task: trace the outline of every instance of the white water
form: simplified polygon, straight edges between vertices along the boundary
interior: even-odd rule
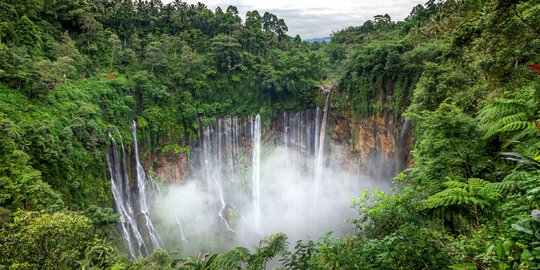
[[[161,198],[161,191],[158,184],[154,178],[150,174],[149,177],[148,176],[154,195],[154,196],[157,200],[160,196]]]
[[[213,131],[211,126],[207,126],[205,129],[204,136],[202,143],[203,147],[204,170],[206,177],[207,188],[211,189],[212,184],[219,199],[220,207],[218,211],[218,215],[221,221],[229,231],[234,232],[225,216],[225,212],[227,209],[227,204],[225,200],[222,182],[222,164],[221,133],[216,131],[214,140],[212,137]],[[221,126],[218,120],[217,127],[219,132]]]
[[[136,221],[136,217],[128,196],[124,196],[126,188],[129,190],[127,178],[128,180],[127,170],[125,164],[125,151],[123,141],[121,141],[122,149],[123,166],[120,165],[120,161],[118,158],[116,141],[109,132],[109,136],[111,140],[111,148],[107,159],[112,186],[112,191],[115,204],[116,210],[120,217],[120,224],[122,236],[125,240],[128,251],[131,258],[135,258],[146,253],[146,247]],[[133,242],[132,236],[134,237],[136,242]]]
[[[318,155],[319,151],[320,139],[319,141],[320,135],[320,113],[321,115],[320,109],[318,106],[316,109],[315,132],[315,155]]]
[[[320,189],[322,173],[324,158],[324,148],[326,133],[326,121],[327,123],[330,95],[328,92],[325,102],[320,130],[318,138],[319,140],[317,143],[317,150],[315,159],[316,161],[314,173],[314,183],[315,187],[314,198],[314,206],[316,207],[319,201]]]
[[[147,183],[144,169],[140,163],[138,149],[138,145],[136,133],[136,123],[137,122],[133,121],[132,126],[132,132],[134,151],[136,171],[136,182],[138,189],[139,194],[138,199],[139,209],[144,218],[144,223],[147,228],[154,249],[162,247],[161,240],[159,234],[156,229],[150,217],[149,208],[147,198]]]
[[[188,242],[186,238],[182,223],[179,218],[178,215],[175,214],[174,217],[175,217],[175,221],[176,227],[178,231],[178,235],[179,235],[181,241],[184,242]]]
[[[260,116],[261,115],[257,114],[254,122],[251,118],[251,122],[252,150],[252,185],[253,207],[255,215],[255,226],[257,229],[260,228],[260,217],[261,213],[260,198],[260,159],[261,137],[261,121]]]

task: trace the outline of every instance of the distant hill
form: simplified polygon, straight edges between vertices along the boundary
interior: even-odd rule
[[[329,42],[331,41],[331,37],[322,37],[320,38],[315,38],[305,39],[306,42]]]

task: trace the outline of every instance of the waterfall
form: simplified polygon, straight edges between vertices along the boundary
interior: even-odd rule
[[[135,160],[136,172],[136,185],[139,193],[138,199],[139,209],[144,218],[144,223],[147,228],[150,238],[152,244],[154,249],[162,247],[160,237],[150,217],[149,208],[147,198],[147,183],[144,169],[140,163],[138,150],[138,146],[136,132],[136,122],[133,120],[132,127],[133,147]]]
[[[261,137],[261,123],[260,116],[261,115],[257,114],[254,122],[252,117],[251,122],[252,152],[252,188],[253,206],[255,217],[255,224],[257,228],[260,227],[260,217],[261,213],[260,198],[260,159]]]
[[[318,200],[320,186],[320,182],[322,177],[322,173],[324,158],[324,148],[326,132],[326,123],[327,121],[330,97],[331,93],[328,93],[326,97],[325,104],[323,111],[322,121],[320,127],[319,138],[316,155],[316,162],[314,170],[315,174],[314,184],[315,186],[314,198],[315,202],[314,204],[315,206]]]
[[[207,188],[210,190],[213,185],[219,199],[219,205],[218,216],[228,231],[235,232],[230,225],[225,215],[225,211],[227,210],[227,205],[225,198],[222,178],[224,174],[226,175],[230,172],[224,172],[222,165],[222,154],[223,154],[221,141],[223,134],[221,131],[220,121],[217,121],[216,130],[214,131],[211,125],[206,126],[203,133],[203,138],[202,145],[203,151],[204,169],[206,178]]]
[[[152,188],[154,195],[154,196],[157,200],[160,196],[161,198],[161,191],[158,184],[154,178],[150,175],[149,174],[149,178],[150,184]]]
[[[314,151],[315,155],[317,155],[319,147],[320,141],[319,143],[320,129],[320,108],[318,107],[316,108],[315,123],[315,147]]]
[[[283,113],[283,117],[274,123],[273,129],[279,128],[283,129],[279,133],[281,145],[288,149],[285,153],[286,159],[290,161],[291,166],[300,169],[295,171],[295,177],[298,179],[308,175],[312,178],[314,177],[314,172],[313,168],[317,161],[307,163],[308,160],[313,160],[318,152],[320,131],[321,117],[320,109],[313,109],[300,112],[287,112]]]
[[[181,242],[188,242],[186,237],[185,234],[182,224],[179,218],[178,219],[178,215],[175,214],[174,216],[175,218],[175,224],[179,234]]]
[[[120,220],[120,225],[122,236],[126,242],[126,244],[130,257],[134,259],[140,255],[146,254],[147,250],[141,233],[139,230],[133,208],[130,202],[127,190],[129,190],[127,168],[123,141],[121,141],[122,149],[122,160],[123,166],[121,166],[117,151],[117,145],[115,140],[109,132],[109,138],[111,139],[111,143],[107,160],[110,175],[111,179],[115,210],[119,214]]]
[[[331,221],[342,221],[349,216],[332,207],[339,204],[345,209],[357,191],[353,187],[360,182],[341,170],[339,156],[331,156],[339,152],[338,145],[325,142],[328,127],[330,94],[327,94],[324,107],[298,112],[284,112],[270,122],[268,130],[263,131],[261,115],[256,115],[242,119],[228,116],[215,119],[198,118],[199,138],[191,147],[188,164],[182,163],[189,169],[187,177],[182,179],[182,184],[160,192],[160,187],[152,175],[146,174],[140,162],[135,121],[132,126],[133,152],[131,160],[122,149],[122,157],[113,136],[108,158],[116,211],[120,216],[119,229],[132,258],[147,255],[155,248],[189,242],[183,248],[190,249],[207,240],[209,236],[216,237],[220,245],[232,239],[250,244],[251,240],[275,231],[284,231],[301,237],[317,235],[325,231],[337,229]],[[340,175],[340,181],[335,183],[324,181],[322,173],[324,166],[333,166]],[[152,218],[160,216],[159,225],[161,236],[166,232],[174,236],[167,239],[161,238]],[[304,226],[299,230],[288,231],[290,224]],[[160,201],[159,205],[152,207],[153,197]],[[128,182],[128,172],[132,179]],[[166,156],[168,164],[172,161]]]

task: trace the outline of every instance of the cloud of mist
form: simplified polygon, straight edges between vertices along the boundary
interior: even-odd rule
[[[350,168],[341,168],[340,162],[333,157],[327,157],[322,173],[318,196],[315,196],[314,171],[315,157],[299,155],[296,150],[282,146],[263,146],[261,161],[260,223],[256,221],[251,192],[251,172],[248,167],[244,172],[240,186],[229,185],[235,180],[229,179],[223,183],[227,208],[224,213],[235,233],[226,230],[218,215],[220,209],[218,196],[212,182],[205,181],[203,173],[197,174],[184,185],[171,186],[157,202],[154,210],[159,218],[162,237],[169,247],[182,249],[183,254],[194,255],[201,251],[220,251],[236,246],[251,247],[257,245],[258,241],[266,236],[282,231],[288,235],[291,246],[299,239],[317,239],[330,230],[336,237],[352,231],[351,225],[344,222],[348,219],[354,218],[358,215],[354,209],[350,208],[352,199],[356,198],[366,189],[372,190],[378,188],[388,190],[389,181],[377,181],[351,172]],[[175,217],[179,217],[188,243],[181,243]],[[203,172],[202,168],[194,168]]]

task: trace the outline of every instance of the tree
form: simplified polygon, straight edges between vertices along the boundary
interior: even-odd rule
[[[37,72],[36,69],[36,65],[26,47],[16,47],[0,45],[0,77],[1,81],[18,90],[25,90],[30,97],[34,96],[32,86],[36,77]]]
[[[60,42],[54,45],[53,48],[54,52],[54,56],[57,58],[64,57],[62,56],[68,57],[75,61],[81,61],[82,59],[81,55],[78,50],[74,41],[67,32],[64,32],[61,37]]]
[[[275,26],[275,30],[278,36],[278,38],[280,41],[285,37],[288,30],[288,28],[283,19],[278,19]]]
[[[90,47],[91,41],[96,39],[96,36],[98,32],[102,30],[102,25],[94,18],[93,14],[89,13],[88,13],[84,15],[82,19],[83,23],[82,27],[87,44],[87,49],[91,48]]]
[[[76,70],[74,66],[74,59],[67,57],[61,57],[55,61],[46,60],[42,60],[37,63],[38,72],[39,78],[39,83],[35,88],[41,88],[44,93],[43,89],[47,89],[50,90],[54,89],[58,82],[62,82],[65,84],[68,77],[72,77],[76,74]]]
[[[19,20],[16,27],[16,44],[20,46],[26,46],[33,57],[42,54],[42,42],[40,29],[24,14]]]
[[[263,38],[264,37],[262,29],[262,18],[257,10],[252,11],[248,11],[246,15],[246,19],[245,26],[247,28],[245,32],[247,48],[251,54],[254,50],[258,53],[263,46],[264,48],[264,44],[260,44],[264,41]]]
[[[242,60],[242,56],[240,50],[241,46],[236,38],[220,34],[212,39],[212,55],[217,66],[218,70],[227,72],[233,70],[238,69],[241,64]]]
[[[85,250],[91,246],[93,237],[92,232],[92,226],[89,219],[77,213],[60,213],[62,212],[51,213],[25,212],[21,211],[14,214],[13,221],[0,229],[0,265],[10,268],[39,269],[48,268],[77,268],[78,262]]]
[[[391,17],[387,14],[383,14],[385,15],[377,15],[375,16],[373,21],[375,26],[378,30],[389,30],[392,26],[393,22],[392,24]]]
[[[267,12],[265,12],[262,18],[263,29],[267,32],[269,32],[274,31],[278,21],[277,16],[271,13]]]
[[[149,68],[151,72],[166,72],[167,66],[167,61],[166,57],[163,53],[163,44],[158,41],[154,41],[147,45],[145,50],[144,61],[145,65]]]
[[[221,27],[225,33],[229,36],[231,36],[234,30],[238,29],[241,25],[241,19],[238,14],[240,14],[235,6],[229,6],[223,16],[222,23]]]
[[[416,165],[412,172],[417,181],[423,181],[422,186],[430,186],[426,183],[432,183],[431,188],[436,188],[449,177],[473,178],[481,176],[483,171],[489,166],[487,154],[477,125],[471,117],[466,115],[457,107],[451,104],[442,103],[436,111],[430,112],[425,112],[412,118],[417,126],[416,130],[417,142],[414,147],[413,154]]]
[[[110,69],[112,69],[115,55],[120,49],[121,51],[121,42],[117,35],[113,33],[112,32],[108,40],[110,45],[111,54],[110,65]]]
[[[14,211],[19,209],[30,210],[58,210],[62,208],[64,204],[60,195],[48,184],[42,180],[41,173],[29,165],[30,157],[27,153],[19,150],[11,150],[11,152],[3,153],[0,157],[4,164],[0,169],[0,206]],[[16,127],[10,125],[5,119],[0,119],[0,126],[11,129]],[[8,147],[7,142],[2,142],[2,147]],[[3,134],[13,136],[14,134]],[[15,130],[11,130],[13,133]]]

